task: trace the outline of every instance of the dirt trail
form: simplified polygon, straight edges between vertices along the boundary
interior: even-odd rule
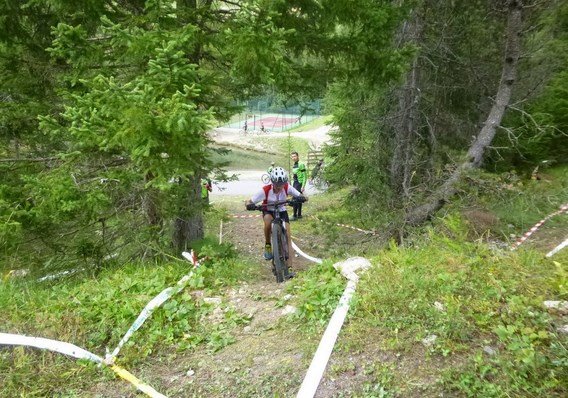
[[[171,359],[164,363],[162,354],[157,357],[158,361],[150,361],[131,371],[138,377],[169,397],[266,397],[281,396],[290,397],[296,395],[318,341],[306,339],[299,330],[290,330],[283,333],[281,326],[287,324],[286,320],[292,310],[290,303],[294,296],[286,292],[285,283],[277,284],[271,270],[271,262],[261,258],[264,242],[261,217],[251,218],[235,218],[224,224],[224,241],[231,242],[242,256],[247,258],[252,267],[258,267],[260,277],[253,281],[228,288],[220,295],[221,303],[209,318],[203,321],[215,323],[220,322],[226,309],[231,308],[250,319],[250,323],[238,326],[230,332],[236,341],[213,354],[208,347],[201,346],[193,351],[169,354]],[[119,380],[97,384],[91,391],[94,397],[138,397],[132,386]],[[301,257],[293,257],[294,269],[300,272],[315,264]],[[250,212],[237,212],[234,214],[249,216]]]

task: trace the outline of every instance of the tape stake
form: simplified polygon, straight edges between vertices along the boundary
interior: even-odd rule
[[[566,239],[560,244],[548,253],[547,252],[546,257],[551,257],[563,249],[568,246],[568,239]]]
[[[291,245],[296,252],[305,258],[316,263],[321,264],[323,263],[322,259],[316,258],[306,254],[292,241]]]

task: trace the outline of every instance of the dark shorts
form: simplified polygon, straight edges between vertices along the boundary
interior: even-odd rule
[[[281,211],[280,214],[280,218],[287,223],[289,223],[289,216],[287,212],[288,211]],[[269,214],[274,218],[274,211],[267,211],[263,210],[263,217],[264,219],[264,215]]]

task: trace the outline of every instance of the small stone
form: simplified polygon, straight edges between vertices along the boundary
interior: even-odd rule
[[[441,312],[445,312],[445,308],[443,304],[437,301],[434,302],[434,307],[439,311]]]
[[[220,305],[222,301],[223,300],[219,297],[212,297],[208,298],[203,298],[203,301],[208,304]]]
[[[437,339],[437,335],[433,334],[428,336],[422,340],[422,344],[427,347],[432,347]]]
[[[558,312],[562,314],[568,314],[568,301],[544,301],[543,304],[545,308],[552,312]]]
[[[287,305],[282,311],[282,315],[286,315],[295,313],[297,309],[297,308],[291,305]]]
[[[190,369],[186,372],[186,376],[189,377],[193,376],[195,373],[196,372],[192,369]]]
[[[562,326],[557,328],[557,331],[561,334],[568,334],[568,324]]]
[[[287,301],[291,299],[293,296],[290,294],[286,294],[283,298],[283,300]]]
[[[487,354],[491,356],[493,356],[498,352],[495,349],[489,346],[484,346],[483,349],[483,351]]]
[[[252,327],[250,326],[246,326],[243,328],[243,332],[246,333],[250,333],[252,329]]]

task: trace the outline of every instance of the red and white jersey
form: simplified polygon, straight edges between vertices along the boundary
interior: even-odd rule
[[[290,185],[286,184],[285,185],[282,190],[277,194],[274,191],[272,185],[267,185],[263,187],[263,189],[254,194],[251,198],[252,203],[257,203],[262,201],[263,204],[270,203],[282,202],[286,200],[288,195],[292,195],[293,197],[297,197],[303,195],[298,191]],[[285,205],[280,205],[278,209],[280,211],[285,211],[286,208]],[[267,209],[269,211],[274,211],[274,206],[269,205]]]

